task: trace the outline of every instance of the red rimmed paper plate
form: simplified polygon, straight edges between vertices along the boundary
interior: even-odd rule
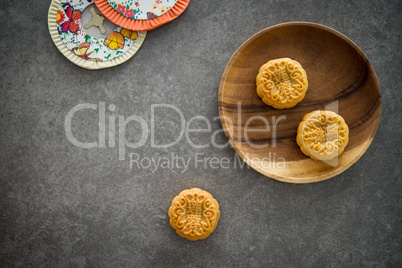
[[[245,162],[253,168],[266,176],[282,181],[294,183],[305,183],[321,181],[332,177],[344,171],[357,161],[366,151],[373,139],[379,125],[381,110],[381,96],[380,87],[374,69],[365,55],[359,47],[344,35],[326,26],[305,22],[292,22],[276,25],[265,29],[248,39],[232,56],[223,74],[219,90],[219,110],[222,126],[234,149]],[[349,143],[342,154],[335,161],[325,162],[312,159],[302,153],[296,141],[297,129],[304,115],[316,110],[328,110],[336,112],[344,118],[349,127]],[[260,67],[269,60],[288,57],[299,62],[306,71],[309,85],[305,98],[293,108],[285,109],[275,109],[265,104],[256,93],[256,77]]]
[[[95,0],[94,2],[102,14],[108,19],[117,25],[130,30],[137,31],[150,31],[173,20],[182,14],[189,4],[190,0],[169,0],[171,1],[163,0],[158,0],[154,1],[148,0],[143,1],[127,0]]]

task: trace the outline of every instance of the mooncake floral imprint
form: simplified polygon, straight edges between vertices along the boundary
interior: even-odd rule
[[[170,220],[170,224],[176,231],[178,235],[193,241],[195,240],[204,239],[210,235],[215,229],[220,218],[219,203],[213,198],[211,194],[198,188],[193,188],[189,190],[184,190],[177,196],[173,200],[168,213]]]
[[[256,78],[257,92],[258,96],[262,98],[263,102],[277,109],[290,108],[294,106],[303,99],[307,90],[308,86],[307,76],[305,71],[302,67],[301,64],[296,61],[289,58],[279,58],[281,59],[270,60],[259,69],[259,73]]]
[[[299,125],[296,140],[302,152],[306,155],[316,160],[329,161],[342,154],[349,141],[349,128],[342,117],[334,112],[330,111],[315,111],[305,115]]]

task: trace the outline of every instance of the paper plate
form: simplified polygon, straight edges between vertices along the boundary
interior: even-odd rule
[[[130,0],[93,0],[103,15],[115,24],[128,29],[136,31],[149,31],[169,22],[181,15],[187,7],[190,1],[191,0],[136,0],[138,1]]]
[[[131,0],[106,0],[117,12],[124,16],[132,19],[141,20],[147,20],[156,18],[161,16],[166,13],[172,8],[174,7],[178,0],[146,0],[138,1],[140,0],[135,1]]]
[[[100,69],[115,66],[124,62],[131,58],[138,50],[142,44],[146,36],[146,32],[135,32],[115,25],[101,16],[97,19],[104,20],[102,25],[109,24],[108,32],[104,29],[108,27],[102,29],[107,35],[102,36],[100,32],[100,36],[96,36],[88,34],[89,29],[91,29],[90,22],[84,23],[81,19],[83,12],[95,12],[96,7],[91,0],[53,0],[50,6],[48,16],[48,25],[51,36],[55,44],[64,56],[74,63],[81,67],[88,69]],[[97,16],[96,13],[91,16]],[[89,27],[87,30],[85,26]]]
[[[373,139],[379,125],[381,110],[381,96],[380,87],[374,69],[365,55],[359,47],[344,35],[323,25],[305,22],[291,22],[273,26],[259,32],[246,41],[232,56],[223,74],[219,90],[219,109],[222,126],[234,149],[243,160],[254,169],[268,177],[291,183],[307,183],[325,180],[343,172],[358,160],[366,151]],[[314,160],[302,153],[296,141],[297,129],[304,115],[316,110],[330,110],[342,116],[349,127],[349,143],[342,154],[336,159],[329,161]],[[298,61],[306,71],[309,85],[304,99],[295,106],[287,109],[276,109],[265,104],[256,92],[256,77],[261,66],[270,60],[287,57]]]

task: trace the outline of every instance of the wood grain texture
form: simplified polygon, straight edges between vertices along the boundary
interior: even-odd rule
[[[260,173],[278,180],[294,183],[305,183],[321,181],[332,177],[342,172],[352,165],[364,154],[374,137],[378,127],[381,111],[381,92],[375,72],[367,58],[357,45],[340,33],[330,28],[318,24],[303,22],[291,22],[277,25],[266,29],[254,35],[237,50],[230,60],[223,74],[219,90],[219,110],[222,126],[234,149],[244,161]],[[330,162],[324,162],[311,159],[301,152],[296,142],[297,128],[304,115],[315,110],[325,110],[335,111],[344,118],[350,129],[348,146],[340,157]],[[299,62],[307,72],[309,85],[305,98],[293,108],[278,110],[266,105],[257,95],[255,79],[260,67],[270,59],[288,57]]]

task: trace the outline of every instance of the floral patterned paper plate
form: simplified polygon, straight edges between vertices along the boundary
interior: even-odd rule
[[[102,16],[96,14],[95,9],[97,8],[92,4],[93,0],[53,0],[49,8],[48,21],[49,30],[52,38],[55,44],[64,56],[74,63],[86,69],[100,69],[115,66],[124,62],[131,58],[138,50],[142,44],[146,36],[146,32],[141,32],[133,31],[120,27],[116,26],[109,22]],[[92,16],[103,22],[105,20],[112,26],[111,31],[107,36],[96,37],[87,33],[89,28],[93,26],[92,20],[86,24],[81,20],[83,12],[87,7],[91,10]],[[105,23],[100,23],[98,26],[100,32],[107,33],[104,27]]]
[[[98,8],[105,17],[117,25],[135,31],[149,31],[169,22],[181,15],[187,7],[190,1],[191,0],[94,0],[94,1]]]

